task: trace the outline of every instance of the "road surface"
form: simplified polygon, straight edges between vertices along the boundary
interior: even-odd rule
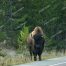
[[[19,65],[14,65],[17,66],[66,66],[66,56],[63,57],[55,58],[42,61],[38,61],[30,63],[23,64]]]

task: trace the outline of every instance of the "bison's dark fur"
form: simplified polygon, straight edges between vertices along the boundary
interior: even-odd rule
[[[32,60],[32,55],[33,53],[34,57],[35,62],[37,60],[37,56],[39,56],[39,60],[41,60],[41,55],[44,48],[44,43],[45,41],[43,37],[43,29],[42,31],[41,27],[37,26],[39,27],[35,27],[34,31],[31,32],[28,37],[27,40],[28,45],[31,58]]]

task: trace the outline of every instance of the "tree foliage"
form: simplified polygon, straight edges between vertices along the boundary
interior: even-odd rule
[[[18,47],[19,44],[22,43],[20,44],[24,43],[25,45],[25,41],[27,37],[28,33],[32,31],[34,27],[38,25],[42,27],[44,31],[47,38],[46,37],[47,44],[47,48],[57,49],[57,48],[61,50],[61,48],[65,50],[66,49],[65,44],[66,46],[66,21],[65,23],[66,19],[66,0],[0,0],[0,42],[4,41],[5,40],[6,40],[8,45],[16,47]],[[24,27],[25,25],[25,29]],[[19,42],[18,40],[19,38]]]

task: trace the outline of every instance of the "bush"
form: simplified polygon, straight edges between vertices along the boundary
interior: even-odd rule
[[[20,33],[18,37],[18,42],[19,48],[20,50],[24,50],[26,47],[26,43],[27,37],[29,33],[28,27],[26,27],[24,26],[22,30],[21,32],[20,30]]]

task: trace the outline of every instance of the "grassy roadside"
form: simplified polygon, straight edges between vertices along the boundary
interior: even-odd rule
[[[20,54],[18,55],[13,56],[9,56],[1,57],[0,55],[0,66],[10,66],[20,64],[32,62],[30,59],[29,55],[27,56]],[[50,52],[52,53],[47,53],[49,54],[45,53],[42,55],[42,60],[46,60],[47,59],[59,57],[64,56],[63,54],[59,53],[56,55],[55,52]],[[65,53],[65,55],[66,55],[66,54]]]

